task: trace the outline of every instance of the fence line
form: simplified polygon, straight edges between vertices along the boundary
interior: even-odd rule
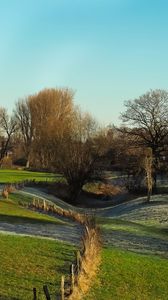
[[[100,235],[100,231],[98,227],[95,222],[95,218],[87,215],[81,214],[72,210],[66,210],[48,202],[45,200],[41,200],[35,197],[30,205],[29,203],[29,208],[42,211],[49,213],[57,214],[71,219],[78,222],[83,225],[84,229],[84,233],[82,237],[82,244],[81,249],[76,251],[76,257],[75,262],[71,264],[69,277],[68,275],[66,279],[65,275],[61,277],[60,289],[60,293],[56,298],[63,300],[68,299],[73,300],[77,300],[81,298],[81,294],[85,293],[89,288],[92,277],[94,277],[98,266],[100,262],[100,252],[101,246]],[[49,300],[51,299],[46,296],[46,299]]]
[[[60,216],[69,218],[81,224],[84,228],[84,232],[82,238],[82,243],[81,249],[76,251],[76,257],[75,262],[71,264],[69,277],[62,276],[60,286],[60,293],[56,295],[56,299],[66,300],[67,299],[72,300],[76,300],[81,299],[81,295],[85,293],[88,289],[91,283],[92,277],[94,277],[98,266],[100,262],[100,252],[101,246],[100,235],[100,231],[98,227],[95,222],[95,218],[72,210],[67,210],[59,207],[47,200],[38,198],[33,198],[32,202],[27,205],[29,209],[37,210],[42,212],[56,214]],[[15,189],[23,188],[25,183],[21,183],[23,184],[6,185],[3,190],[4,196],[5,197]],[[51,296],[48,289],[47,285],[43,285],[43,290],[46,300],[51,300]],[[38,300],[37,290],[34,286],[33,291],[33,300]]]

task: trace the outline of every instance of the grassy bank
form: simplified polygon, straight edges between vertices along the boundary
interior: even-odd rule
[[[68,274],[70,264],[74,258],[74,247],[60,242],[38,238],[16,236],[0,234],[0,299],[9,299],[26,300],[33,299],[33,295],[32,291],[33,287],[36,287],[39,295],[39,300],[45,299],[42,290],[44,284],[47,284],[52,295],[52,299],[55,299],[55,292],[59,292],[61,275]]]
[[[168,238],[167,231],[167,227],[164,225],[157,225],[159,224],[150,225],[146,222],[147,223],[143,224],[136,222],[119,219],[111,218],[97,218],[97,221],[102,230],[103,234],[104,232],[108,232],[112,234],[111,231],[123,231],[128,233],[132,233],[141,236],[146,236],[157,237],[162,238],[167,240]]]
[[[1,195],[0,198],[0,222],[6,222],[14,224],[35,223],[46,223],[63,224],[64,222],[54,217],[38,213],[39,212],[32,211],[26,208],[19,205],[20,201],[23,204],[28,202],[32,200],[31,198],[32,197],[15,194],[10,194],[10,199],[6,200],[7,199],[4,200]]]
[[[116,300],[130,300],[134,299],[139,300],[145,299],[146,300],[167,300],[168,290],[168,260],[158,257],[150,255],[142,255],[130,252],[108,247],[103,249],[102,254],[102,263],[96,280],[89,294],[84,300],[96,300],[94,299],[102,300],[106,299],[107,300],[115,299]]]
[[[21,182],[27,180],[34,180],[38,182],[41,181],[54,181],[61,180],[61,175],[57,175],[50,173],[40,172],[36,172],[21,170],[0,169],[0,183],[10,183]]]

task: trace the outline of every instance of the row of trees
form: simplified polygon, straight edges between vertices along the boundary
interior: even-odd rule
[[[92,177],[95,170],[95,166],[100,158],[106,151],[106,137],[105,133],[89,113],[85,113],[75,106],[73,100],[73,91],[66,89],[46,89],[36,94],[28,97],[17,102],[12,116],[10,118],[5,109],[2,109],[1,127],[4,138],[1,149],[1,163],[2,163],[10,141],[17,141],[17,144],[22,145],[22,151],[24,151],[24,156],[26,160],[26,166],[41,169],[46,169],[53,172],[61,172],[67,180],[69,187],[71,201],[75,201],[81,190],[83,185]]]
[[[136,174],[145,175],[150,196],[152,188],[156,188],[157,171],[167,158],[168,134],[168,92],[164,90],[151,90],[137,99],[125,102],[125,112],[121,114],[121,119],[123,123],[119,128],[113,127],[102,128],[93,118],[90,114],[82,112],[79,108],[75,106],[73,101],[74,95],[73,91],[69,89],[45,89],[39,93],[20,100],[16,103],[12,116],[8,115],[6,109],[0,108],[1,147],[0,154],[0,165],[2,163],[10,144],[14,144],[14,151],[20,147],[26,161],[26,166],[49,170],[53,172],[61,172],[65,177],[69,186],[71,200],[74,201],[79,194],[83,186],[93,175],[95,171],[98,172],[100,168],[107,168],[107,161],[111,163],[111,168],[118,166],[118,168],[131,175],[131,178],[137,178]]]

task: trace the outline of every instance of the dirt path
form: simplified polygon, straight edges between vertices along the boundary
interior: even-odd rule
[[[27,194],[33,197],[35,197],[51,201],[56,204],[56,205],[65,209],[71,209],[75,210],[74,209],[78,210],[78,209],[71,205],[52,195],[46,193],[41,189],[28,187],[24,187],[23,189],[18,192],[20,193]]]
[[[67,223],[63,224],[39,224],[41,223],[36,224],[28,223],[29,222],[22,224],[13,224],[5,222],[1,222],[1,219],[0,222],[0,232],[6,234],[16,234],[33,236],[46,238],[50,238],[62,241],[71,243],[72,244],[79,244],[81,239],[82,233],[82,226],[68,219],[66,219],[62,217],[56,216]],[[29,188],[25,188],[24,190],[20,190],[15,193],[29,195],[33,197],[37,197],[43,200],[43,199],[48,200],[53,202],[59,206],[66,209],[70,209],[74,208],[72,207],[61,200],[47,194],[37,189]],[[2,191],[3,185],[1,185],[0,189],[0,193]]]
[[[104,243],[107,245],[111,245],[120,248],[145,254],[148,253],[163,256],[167,258],[168,258],[168,240],[163,239],[158,237],[154,237],[139,235],[119,230],[111,230],[111,232],[105,232],[103,236]]]
[[[125,249],[142,253],[147,253],[158,254],[168,258],[168,235],[166,235],[166,231],[168,234],[168,195],[154,195],[150,204],[145,203],[146,198],[140,198],[136,200],[126,203],[121,204],[114,207],[98,210],[97,213],[99,216],[104,217],[108,219],[119,219],[117,220],[132,222],[132,227],[134,224],[145,225],[148,229],[148,226],[152,228],[153,227],[161,230],[165,235],[154,235],[150,233],[146,234],[142,232],[133,233],[128,231],[115,228],[115,230],[104,230],[104,240],[105,244],[109,244],[117,247]]]
[[[139,198],[134,200],[110,207],[94,210],[94,212],[98,215],[102,217],[115,218],[120,218],[131,221],[137,221],[139,220],[144,221],[149,219],[154,221],[155,222],[168,224],[168,195],[155,195],[154,197],[153,195],[151,202],[148,204],[145,197]]]
[[[145,197],[137,199],[117,205],[105,208],[93,209],[85,209],[75,208],[72,206],[51,195],[47,195],[45,192],[39,191],[35,189],[26,188],[26,192],[30,192],[36,195],[40,195],[46,199],[50,200],[57,204],[57,205],[67,209],[75,209],[81,212],[93,213],[100,217],[124,220],[142,224],[150,221],[152,225],[153,224],[160,226],[168,226],[168,195],[157,195],[152,197],[152,202],[146,205],[146,199]],[[117,230],[109,230],[103,231],[103,240],[106,245],[112,245],[121,248],[142,253],[150,253],[162,255],[165,257],[168,257],[168,238],[167,240],[161,237],[153,237],[149,235],[143,235],[115,229]]]
[[[139,224],[149,224],[163,227],[168,229],[168,195],[157,195],[152,197],[151,203],[147,204],[145,202],[146,198],[141,198],[137,199],[117,205],[105,208],[93,209],[76,208],[53,196],[47,194],[43,191],[35,188],[25,188],[18,193],[27,194],[54,202],[57,205],[63,208],[76,210],[82,212],[95,214],[97,216],[109,219],[116,219],[133,222]],[[103,237],[105,244],[110,244],[117,247],[143,253],[152,253],[162,255],[168,257],[168,238],[157,236],[152,236],[144,234],[134,233],[119,229],[113,230],[103,230]],[[63,225],[29,225],[31,224],[23,225],[13,225],[0,223],[0,230],[4,230],[12,232],[30,234],[38,236],[49,237],[66,241],[73,243],[79,243],[81,232],[80,226],[73,224],[73,226]]]
[[[79,244],[81,235],[82,234],[81,229],[80,227],[76,225],[72,226],[66,225],[44,224],[32,224],[28,223],[20,224],[11,224],[3,222],[0,222],[0,232],[6,234],[16,234],[40,237],[47,238],[51,238],[53,239],[62,241],[77,245]]]

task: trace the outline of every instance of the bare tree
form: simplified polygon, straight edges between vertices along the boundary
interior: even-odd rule
[[[15,132],[17,128],[17,123],[15,117],[13,116],[10,117],[8,114],[6,109],[4,108],[0,108],[0,126],[2,137],[3,135],[3,140],[1,144],[0,155],[0,165],[1,167],[4,158],[7,152],[10,141],[12,136]]]
[[[30,161],[30,156],[33,138],[33,132],[34,132],[33,128],[31,112],[30,107],[30,97],[27,97],[27,98],[20,100],[16,103],[15,113],[15,117],[18,123],[19,128],[23,139],[24,149],[24,151],[26,158],[27,161],[26,166],[28,169]]]
[[[147,195],[147,202],[149,202],[151,197],[152,191],[153,182],[152,175],[152,171],[153,159],[151,150],[150,148],[148,152],[145,156],[144,159],[144,169],[146,174],[146,178],[147,192],[148,190]]]
[[[126,111],[120,115],[126,126],[120,129],[123,132],[132,136],[134,140],[134,144],[151,148],[152,152],[153,160],[153,176],[156,188],[156,173],[159,166],[159,160],[163,151],[164,151],[166,144],[166,139],[168,135],[168,92],[164,90],[151,90],[137,99],[130,101],[125,102]]]

